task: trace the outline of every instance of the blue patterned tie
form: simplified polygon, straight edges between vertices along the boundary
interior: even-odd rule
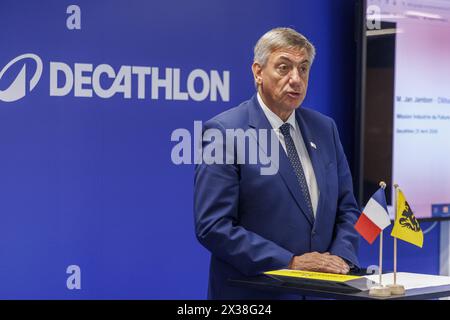
[[[290,161],[293,167],[299,184],[303,195],[304,195],[305,201],[309,210],[310,210],[309,214],[314,218],[313,211],[310,196],[305,176],[295,145],[293,140],[290,134],[290,123],[285,123],[279,128],[284,137],[286,148],[287,154]]]

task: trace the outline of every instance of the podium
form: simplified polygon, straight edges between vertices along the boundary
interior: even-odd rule
[[[276,277],[265,275],[257,275],[259,276],[231,279],[227,280],[231,286],[282,293],[295,294],[303,296],[343,300],[421,300],[434,299],[446,297],[450,297],[450,285],[432,286],[413,289],[407,289],[404,295],[395,295],[388,297],[375,297],[369,295],[369,291],[347,290],[333,283],[329,285],[322,283],[315,283],[308,280],[303,282],[301,279],[289,279],[281,277]]]

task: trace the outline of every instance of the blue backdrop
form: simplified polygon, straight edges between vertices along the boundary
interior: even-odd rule
[[[205,120],[249,98],[254,92],[251,68],[253,45],[262,34],[273,27],[290,26],[305,34],[316,46],[318,54],[311,72],[309,91],[304,104],[333,117],[337,122],[346,152],[352,165],[355,68],[354,17],[354,0],[211,1],[207,0],[177,1],[77,1],[81,14],[81,29],[69,30],[65,22],[72,16],[65,11],[73,2],[59,0],[49,1],[1,0],[0,5],[0,70],[16,57],[26,53],[33,53],[42,60],[43,73],[35,88],[26,87],[26,96],[14,102],[0,102],[0,298],[79,299],[201,299],[206,297],[208,266],[208,253],[196,241],[193,230],[193,165],[173,165],[171,133],[178,128],[193,129],[194,120]],[[165,99],[165,91],[160,89],[158,99],[151,99],[148,89],[146,99],[137,99],[137,80],[133,78],[131,99],[119,93],[110,98],[74,96],[74,90],[64,96],[50,96],[50,62],[62,62],[74,69],[74,64],[109,65],[117,72],[123,66],[145,66],[159,68],[160,78],[164,78],[164,68],[179,68],[181,72],[181,90],[186,92],[186,76],[194,69],[210,70],[229,71],[229,99],[180,101]],[[424,249],[418,250],[405,245],[398,264],[403,270],[438,273],[438,228],[426,236]],[[26,83],[30,82],[35,67],[33,60],[25,59],[9,68],[0,80],[0,90],[6,90],[26,63]],[[66,285],[70,264],[81,268],[81,289],[69,290]],[[364,265],[376,264],[378,247],[362,244],[360,257]],[[107,89],[112,81],[103,75],[102,82]],[[201,84],[196,79],[195,88],[200,91]],[[93,88],[88,82],[82,88]],[[387,257],[392,256],[387,245]]]

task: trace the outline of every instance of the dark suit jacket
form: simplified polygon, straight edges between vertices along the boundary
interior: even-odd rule
[[[359,212],[353,193],[351,173],[333,120],[315,111],[301,107],[296,110],[296,118],[312,163],[320,193],[315,220],[306,213],[306,207],[294,171],[284,150],[279,146],[279,169],[276,175],[260,175],[260,165],[248,164],[201,164],[196,166],[195,171],[194,206],[196,235],[200,243],[211,252],[208,298],[213,299],[288,299],[292,296],[247,289],[232,287],[227,283],[227,279],[260,274],[265,271],[287,267],[293,256],[315,251],[326,252],[340,256],[355,265],[359,265],[357,258],[358,235],[353,227]],[[220,114],[204,124],[204,130],[214,128],[223,132],[227,129],[273,129],[259,105],[255,94],[252,99],[244,102],[238,106]],[[314,143],[316,148],[311,147],[310,141]],[[203,147],[207,146],[209,142],[204,142]]]

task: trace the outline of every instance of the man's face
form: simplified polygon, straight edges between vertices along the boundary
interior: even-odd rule
[[[261,67],[258,63],[254,63],[252,67],[255,78],[260,88],[260,93],[264,101],[276,114],[289,116],[293,110],[300,106],[305,98],[308,84],[310,64],[309,56],[305,48],[301,49],[280,49],[271,53],[265,66]]]

